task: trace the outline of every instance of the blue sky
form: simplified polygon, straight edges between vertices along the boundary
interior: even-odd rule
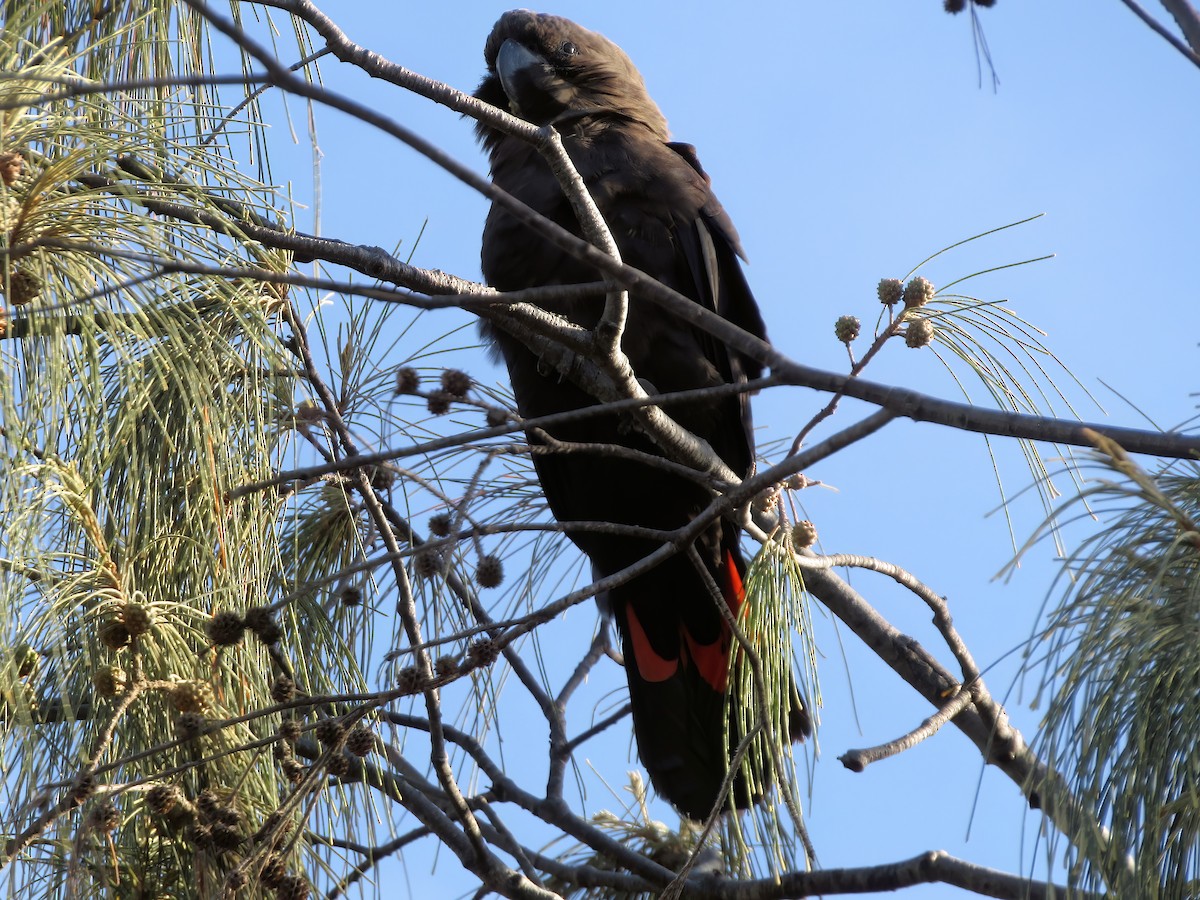
[[[831,334],[838,315],[857,314],[869,331],[879,310],[874,291],[879,277],[903,275],[931,253],[964,238],[1042,212],[1045,217],[943,256],[920,272],[937,285],[992,266],[1053,254],[1054,259],[983,276],[968,284],[976,297],[1001,301],[1048,333],[1045,342],[1118,424],[1172,426],[1194,415],[1200,314],[1195,271],[1199,230],[1200,73],[1114,0],[1089,4],[1004,2],[979,14],[1000,80],[994,92],[985,62],[980,86],[969,15],[947,16],[938,1],[829,3],[667,4],[612,0],[603,4],[562,2],[546,8],[609,35],[636,61],[678,139],[694,143],[741,235],[751,262],[747,272],[776,345],[799,361],[844,372],[845,352]],[[862,553],[902,564],[949,599],[956,622],[1018,726],[1031,738],[1039,723],[1029,690],[1014,684],[1019,656],[1057,571],[1052,544],[1041,543],[1008,581],[993,578],[1014,553],[991,461],[981,437],[901,421],[807,473],[837,490],[811,489],[802,498],[828,552]],[[808,823],[823,866],[885,863],[935,848],[1008,871],[1044,871],[1034,845],[1039,825],[1007,778],[982,768],[974,748],[951,728],[902,756],[853,775],[835,760],[845,749],[882,743],[916,726],[931,709],[847,634],[819,616],[824,706]],[[411,151],[327,110],[318,110],[322,233],[345,240],[408,250],[424,226],[412,262],[475,279],[485,202]],[[354,40],[416,71],[470,91],[482,73],[482,43],[504,3],[413,4],[328,0],[320,5]],[[370,101],[483,171],[469,123],[447,110],[326,63],[326,85]],[[896,345],[867,370],[868,377],[960,400],[958,389],[932,356]],[[887,617],[949,663],[920,603],[873,576],[857,572],[851,579]],[[758,398],[755,414],[762,442],[791,436],[824,401],[796,388]],[[432,875],[430,857],[419,852],[380,873],[411,884],[414,896],[453,896],[472,884],[446,852]],[[274,174],[301,199],[312,198],[311,156],[302,136],[299,148],[274,152]],[[1032,479],[1014,446],[996,441],[997,471],[1011,497]],[[1042,509],[1026,495],[1009,506],[1013,532],[1021,542],[1040,524]],[[1107,414],[1059,372],[1056,378],[1084,419]],[[586,642],[595,615],[581,606],[560,626]],[[621,673],[610,665],[595,678],[597,698],[622,687]],[[480,380],[503,378],[472,355],[462,362]],[[845,427],[865,410],[849,402],[830,427]],[[908,897],[962,896],[945,888],[921,887]],[[297,129],[304,128],[304,110],[292,100]]]

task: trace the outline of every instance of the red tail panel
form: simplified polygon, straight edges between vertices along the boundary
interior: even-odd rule
[[[631,603],[626,609],[629,631],[629,636],[638,671],[643,679],[650,682],[663,682],[675,675],[679,667],[679,659],[665,659],[654,651]]]

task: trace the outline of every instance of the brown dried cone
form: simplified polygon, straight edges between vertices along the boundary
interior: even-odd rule
[[[329,774],[335,777],[341,777],[347,774],[349,770],[349,760],[339,749],[331,752],[326,761],[326,768]]]
[[[339,599],[343,606],[350,607],[358,607],[362,602],[362,589],[358,586],[352,585],[348,585],[339,593]]]
[[[429,533],[438,537],[445,537],[449,535],[452,527],[452,521],[451,516],[447,513],[439,513],[430,517],[428,524]]]
[[[957,14],[965,10],[966,0],[944,0],[944,11],[951,14]]]
[[[398,672],[397,679],[397,686],[406,693],[414,693],[420,689],[421,682],[421,678],[415,666],[408,666],[403,668]]]
[[[284,775],[288,781],[294,784],[298,783],[304,779],[307,770],[305,766],[296,759],[291,759],[281,762],[281,768]]]
[[[278,703],[285,703],[290,701],[296,697],[296,685],[294,680],[290,676],[281,673],[276,676],[270,690],[271,697]]]
[[[129,644],[131,639],[128,631],[123,622],[116,618],[111,618],[101,623],[98,632],[99,639],[105,646],[112,650],[120,650]]]
[[[120,810],[113,802],[103,802],[92,809],[88,816],[87,825],[89,829],[104,833],[111,833],[120,825],[121,819]]]
[[[427,579],[437,577],[443,573],[445,566],[444,558],[440,552],[431,549],[423,548],[415,553],[413,557],[414,572],[420,577]]]
[[[215,819],[220,805],[220,801],[216,793],[210,789],[204,789],[195,797],[195,805],[199,813],[207,821]]]
[[[437,390],[430,393],[427,398],[427,407],[430,413],[434,415],[444,415],[450,411],[452,402],[455,398],[450,394],[443,390]]]
[[[420,377],[416,370],[410,367],[402,367],[396,371],[396,394],[414,394],[419,390],[421,381]]]
[[[478,665],[490,665],[498,658],[500,651],[499,643],[494,639],[487,636],[474,641],[469,645],[467,653],[468,660]]]
[[[122,606],[121,619],[130,637],[137,637],[147,633],[152,629],[155,623],[155,616],[152,610],[145,605],[136,601],[128,601]]]
[[[41,279],[30,273],[19,270],[11,274],[8,289],[8,299],[10,304],[14,306],[26,305],[36,298],[41,291],[42,284]]]
[[[276,890],[277,900],[307,900],[310,890],[307,881],[301,875],[287,874],[280,882]]]
[[[318,742],[326,746],[335,746],[340,744],[346,733],[346,729],[340,719],[330,718],[320,719],[316,727],[315,734]]]
[[[371,729],[360,723],[348,733],[345,746],[350,753],[360,758],[369,755],[375,747],[375,734]]]
[[[260,883],[269,889],[275,889],[279,887],[288,874],[285,862],[278,854],[268,854],[265,859],[259,874]]]
[[[177,785],[166,783],[159,783],[152,786],[146,793],[144,799],[145,808],[156,815],[165,815],[171,812],[182,799],[182,792]]]
[[[263,629],[274,623],[274,619],[273,614],[270,608],[265,606],[255,606],[246,610],[243,617],[243,623],[245,627],[254,632],[258,633]]]
[[[441,387],[444,392],[454,398],[459,399],[464,398],[471,388],[472,380],[467,373],[457,369],[448,369],[443,371],[441,378]]]
[[[455,656],[445,655],[437,659],[434,666],[436,674],[439,678],[450,678],[457,674],[459,670],[459,661]]]
[[[233,646],[241,641],[245,628],[245,623],[241,615],[231,610],[221,610],[212,616],[206,626],[206,630],[213,643],[219,646]]]
[[[218,822],[211,826],[211,832],[214,845],[220,850],[224,851],[237,849],[244,842],[245,838],[238,830],[223,823]]]
[[[196,849],[207,849],[213,845],[212,832],[210,826],[199,824],[195,824],[187,831],[187,838]]]
[[[475,573],[475,579],[479,586],[486,589],[494,588],[502,584],[504,575],[502,560],[494,554],[488,554],[479,559]]]
[[[485,417],[486,423],[489,427],[499,427],[508,423],[508,415],[506,411],[500,408],[488,407]]]
[[[273,619],[255,631],[256,635],[260,642],[268,646],[272,646],[278,643],[282,639],[283,633],[281,627]]]
[[[278,732],[281,739],[290,744],[295,744],[299,739],[302,729],[300,721],[294,718],[286,718],[281,723]]]

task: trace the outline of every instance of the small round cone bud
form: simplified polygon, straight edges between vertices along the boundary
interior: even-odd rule
[[[304,779],[306,772],[306,767],[296,759],[289,759],[284,761],[280,764],[285,777],[290,783],[296,784]]]
[[[35,673],[41,660],[37,651],[27,643],[22,643],[13,650],[12,657],[18,678],[27,678]]]
[[[98,635],[102,643],[111,650],[119,650],[130,644],[130,635],[123,622],[114,618],[104,622],[99,628]]]
[[[275,678],[270,690],[271,696],[277,703],[285,703],[291,701],[296,696],[296,685],[294,680],[290,676],[281,673]]]
[[[201,713],[211,707],[213,700],[213,692],[211,687],[207,682],[193,681],[183,681],[175,685],[170,692],[170,701],[177,710],[184,713],[193,712]]]
[[[23,168],[24,160],[20,153],[10,151],[0,154],[0,178],[6,186],[11,187],[18,180]]]
[[[176,720],[175,726],[178,737],[186,740],[190,740],[200,735],[207,723],[202,713],[194,711],[180,713]]]
[[[93,673],[93,684],[99,694],[110,697],[123,693],[128,685],[128,675],[125,670],[118,666],[112,665],[105,665],[100,667]]]
[[[811,483],[805,475],[799,473],[790,477],[785,485],[789,490],[796,491],[803,490],[809,487]]]
[[[932,341],[934,333],[934,326],[930,320],[922,318],[913,321],[908,325],[905,334],[906,345],[910,348],[918,349],[928,346]]]
[[[805,549],[814,545],[818,538],[817,530],[814,524],[808,520],[804,520],[797,523],[792,530],[792,545],[798,549]]]
[[[206,625],[207,634],[216,646],[234,646],[242,640],[245,624],[242,616],[232,610],[222,610],[214,614]]]
[[[430,413],[439,416],[450,412],[453,395],[443,390],[438,390],[430,393],[427,398],[427,408]]]
[[[994,6],[996,0],[972,0],[977,6],[985,8],[990,8]]]
[[[416,370],[410,367],[402,367],[396,371],[396,394],[414,394],[419,390],[421,381],[420,377]]]
[[[335,777],[340,777],[346,775],[349,770],[349,761],[347,757],[339,751],[335,751],[326,759],[326,769],[329,774]]]
[[[966,0],[944,0],[944,10],[948,13],[953,14],[957,14],[961,12],[965,9]]]
[[[441,378],[441,386],[443,391],[456,399],[463,399],[470,390],[472,382],[470,376],[461,370],[453,369],[448,369],[443,371]]]
[[[121,619],[130,636],[137,637],[147,633],[152,629],[155,623],[155,617],[153,611],[144,604],[134,601],[128,601],[122,607]]]
[[[435,661],[435,671],[437,676],[441,678],[450,678],[457,674],[459,670],[459,662],[455,657],[447,655],[439,658]]]
[[[508,415],[504,410],[497,408],[488,408],[486,415],[486,424],[490,427],[499,427],[508,424]]]
[[[295,417],[298,423],[312,424],[320,421],[325,417],[325,412],[320,403],[312,399],[304,399],[297,407],[295,413]]]
[[[910,280],[904,289],[903,296],[905,307],[910,309],[923,307],[934,297],[935,291],[933,284],[923,277],[918,276]]]
[[[499,643],[494,638],[486,637],[475,640],[469,645],[467,653],[469,660],[478,665],[490,665],[498,658],[500,651]]]
[[[903,292],[903,284],[900,279],[890,278],[884,278],[879,281],[877,289],[878,297],[881,303],[887,306],[892,306],[899,302],[902,298]]]
[[[838,340],[843,343],[848,344],[858,338],[861,328],[861,323],[857,317],[848,315],[837,318],[835,325],[835,334]]]
[[[486,589],[494,588],[502,584],[504,575],[502,562],[499,557],[490,554],[482,557],[478,562],[475,573],[475,579],[479,586]]]
[[[430,517],[428,527],[431,534],[438,537],[445,537],[449,535],[452,527],[452,521],[451,516],[447,513],[439,513]]]
[[[177,785],[165,783],[159,783],[151,787],[145,794],[144,803],[146,809],[157,815],[165,815],[171,812],[182,799],[182,793]]]
[[[362,589],[357,586],[351,585],[342,589],[339,595],[339,598],[343,606],[350,607],[356,607],[362,604]]]
[[[358,757],[365,757],[373,751],[375,744],[375,734],[371,729],[359,723],[347,734],[346,748],[349,752]]]

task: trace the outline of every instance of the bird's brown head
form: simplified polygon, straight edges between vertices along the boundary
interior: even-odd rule
[[[668,137],[666,120],[646,91],[643,79],[627,55],[610,40],[565,18],[519,9],[502,14],[488,38],[484,50],[487,72],[475,96],[537,125],[562,125],[590,117],[598,119],[617,117],[642,123],[665,141]],[[496,137],[481,127],[480,134],[490,144]]]

